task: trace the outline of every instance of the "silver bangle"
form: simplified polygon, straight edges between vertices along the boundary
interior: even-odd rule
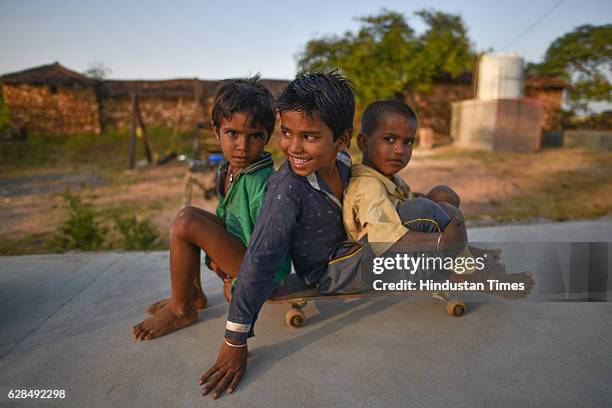
[[[440,232],[437,240],[436,248],[436,252],[440,252],[440,244],[442,236],[442,232]]]
[[[247,343],[242,344],[240,345],[236,345],[229,342],[224,338],[225,343],[229,346],[235,348],[239,348],[246,347],[247,345]]]

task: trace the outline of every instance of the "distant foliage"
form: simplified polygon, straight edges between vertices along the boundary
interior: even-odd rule
[[[146,219],[139,221],[134,215],[126,217],[116,217],[115,220],[116,227],[123,237],[119,244],[121,248],[129,250],[147,250],[154,249],[159,243],[159,234],[157,230],[150,221]]]
[[[10,116],[8,108],[4,100],[2,91],[2,87],[0,85],[0,132],[4,131],[6,129],[10,126]]]
[[[52,238],[50,242],[51,247],[57,250],[65,251],[78,249],[81,250],[94,250],[98,249],[102,246],[107,232],[106,228],[101,227],[97,220],[90,204],[83,203],[80,198],[69,191],[66,191],[63,196],[64,200],[68,203],[69,207],[68,219],[61,225],[56,233]]]
[[[577,116],[572,113],[574,112],[564,112],[564,128],[571,129],[607,130],[612,129],[612,111],[605,111],[600,113],[587,116]]]
[[[108,78],[108,76],[112,73],[112,69],[101,62],[92,62],[84,73],[88,76],[93,79],[99,80],[103,80]]]
[[[401,95],[408,87],[423,92],[431,90],[434,80],[443,73],[448,73],[454,76],[471,69],[474,58],[474,54],[466,27],[460,16],[432,10],[422,10],[415,13],[428,27],[422,34],[417,36],[403,14],[386,10],[376,15],[357,18],[361,25],[357,32],[348,31],[341,35],[326,36],[310,40],[298,57],[298,70],[302,72],[309,71],[338,69],[352,81],[355,88],[358,107],[362,108],[369,103],[378,99],[391,98]]]
[[[574,30],[561,36],[552,42],[546,52],[543,62],[539,64],[529,64],[527,68],[528,74],[542,76],[555,76],[563,78],[572,85],[567,92],[567,101],[573,110],[588,110],[588,102],[603,101],[612,102],[612,23],[600,26],[586,25],[578,27]]]

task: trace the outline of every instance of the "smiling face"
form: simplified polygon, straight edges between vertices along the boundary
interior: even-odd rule
[[[415,123],[403,115],[395,113],[387,113],[381,119],[372,134],[367,136],[361,132],[358,137],[358,145],[363,154],[363,164],[373,168],[385,176],[390,177],[398,172],[407,165],[411,157],[415,138]]]
[[[348,130],[335,141],[333,139],[333,132],[315,113],[311,118],[303,112],[295,111],[286,111],[280,113],[282,135],[280,142],[280,147],[286,155],[295,173],[301,176],[305,176],[316,171],[328,169],[335,164],[336,154],[346,146],[350,134]]]
[[[248,115],[240,112],[236,112],[228,119],[222,118],[219,128],[215,127],[214,131],[220,141],[221,150],[233,169],[239,169],[243,168],[260,157],[267,142],[268,136],[265,126],[259,124],[249,123],[250,119]]]

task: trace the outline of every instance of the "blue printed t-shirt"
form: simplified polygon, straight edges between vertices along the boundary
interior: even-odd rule
[[[226,230],[240,239],[247,248],[251,238],[266,191],[267,180],[274,172],[273,162],[270,153],[264,151],[261,157],[251,163],[238,173],[235,180],[230,184],[227,193],[223,195],[224,175],[228,165],[228,161],[219,167],[217,174],[217,188],[219,200],[215,213],[225,222]],[[288,257],[277,267],[274,282],[278,284],[291,272],[291,262]]]
[[[325,273],[330,252],[339,243],[346,239],[342,216],[342,204],[333,194],[325,182],[316,172],[304,177],[297,175],[286,160],[277,173],[269,178],[267,192],[241,267],[230,306],[226,328],[226,338],[242,341],[253,335],[253,325],[262,306],[274,289],[274,272],[286,256],[290,254],[297,276],[309,284],[316,284]],[[345,152],[339,152],[336,161],[342,180],[344,190],[349,183],[351,162],[350,156]]]

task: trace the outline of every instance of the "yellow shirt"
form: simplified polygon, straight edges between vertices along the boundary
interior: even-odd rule
[[[394,175],[392,180],[373,169],[362,164],[356,164],[351,167],[351,178],[343,199],[343,218],[347,234],[350,239],[358,240],[367,234],[373,250],[377,256],[385,252],[409,230],[403,226],[397,211],[397,204],[412,198],[412,193],[408,185],[398,176]]]

